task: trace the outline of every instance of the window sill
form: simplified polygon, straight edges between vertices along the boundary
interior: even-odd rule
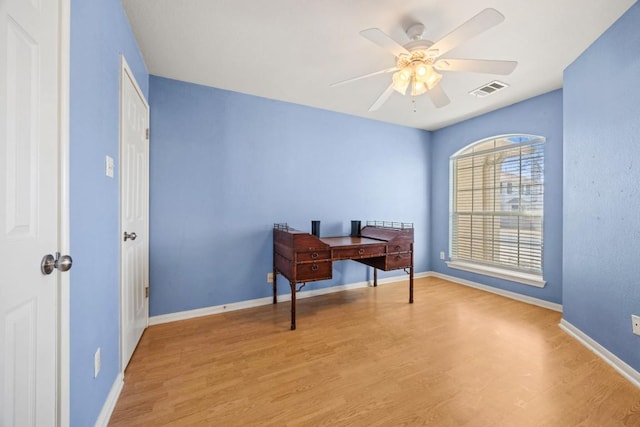
[[[545,286],[546,282],[541,276],[533,274],[518,272],[501,268],[482,265],[469,262],[457,261],[449,261],[446,263],[449,268],[457,269],[502,279],[524,284],[541,288]]]

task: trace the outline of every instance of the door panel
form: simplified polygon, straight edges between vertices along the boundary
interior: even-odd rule
[[[36,61],[38,54],[38,46],[18,23],[9,18],[7,23],[6,62],[7,79],[6,92],[6,167],[6,193],[5,198],[7,239],[20,239],[26,237],[35,237],[36,202],[34,191],[37,187],[37,178],[33,166],[37,152],[37,105],[34,98],[38,93],[38,71]]]
[[[58,247],[59,207],[58,178],[59,156],[59,45],[59,4],[55,1],[1,0],[0,5],[0,258],[4,261],[0,270],[0,426],[47,426],[56,424],[57,362],[57,300],[59,280],[58,271],[45,277],[40,270],[40,261],[45,254],[57,252]]]
[[[126,233],[136,233],[136,239],[121,240],[122,340],[122,370],[126,367],[148,322],[148,299],[145,294],[145,289],[148,285],[148,143],[147,135],[148,121],[148,107],[129,69],[123,59],[121,122],[121,213],[122,236]]]

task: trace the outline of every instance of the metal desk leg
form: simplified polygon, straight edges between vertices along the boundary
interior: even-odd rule
[[[295,330],[296,328],[296,283],[291,283],[291,330]]]

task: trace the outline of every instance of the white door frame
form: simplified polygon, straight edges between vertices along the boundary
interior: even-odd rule
[[[131,70],[126,60],[125,56],[121,54],[120,98],[120,106],[121,106],[124,97],[124,82],[127,74],[130,78],[130,80],[145,106],[147,111],[147,126],[149,126],[149,114],[150,110],[149,105],[143,93],[138,84],[134,74]],[[120,339],[120,373],[123,377],[126,366],[126,362],[124,359],[123,343],[124,335],[123,331],[124,303],[125,292],[123,291],[122,270],[122,240],[120,240],[119,274],[120,292],[120,331],[119,335]],[[119,238],[122,239],[122,206],[121,202],[122,184],[122,158],[123,112],[121,107],[120,108],[119,155],[119,174],[120,178],[119,187],[120,198],[119,233]],[[149,228],[149,204],[147,199],[146,220],[146,228],[143,232],[148,244]],[[147,163],[146,188],[149,189],[149,169],[148,164],[149,158],[150,138],[147,139]],[[149,326],[149,298],[146,298],[146,321],[145,328]],[[146,267],[148,271],[148,252],[147,250]],[[144,285],[149,287],[149,282]]]
[[[60,24],[60,49],[59,74],[60,78],[59,109],[60,120],[59,129],[59,162],[59,199],[59,238],[60,252],[64,254],[71,254],[70,241],[70,225],[69,184],[70,166],[69,162],[70,146],[70,114],[69,110],[70,82],[70,0],[59,0],[60,10],[59,20]],[[70,425],[70,276],[74,273],[68,274],[59,274],[60,282],[58,301],[58,375],[57,394],[58,406],[57,425],[61,427]]]

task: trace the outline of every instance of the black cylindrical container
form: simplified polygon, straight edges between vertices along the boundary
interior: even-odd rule
[[[314,236],[319,237],[320,237],[320,221],[318,220],[312,220],[311,223],[311,227],[312,231],[311,232]]]
[[[351,237],[360,237],[361,221],[357,220],[352,220],[351,223]]]

